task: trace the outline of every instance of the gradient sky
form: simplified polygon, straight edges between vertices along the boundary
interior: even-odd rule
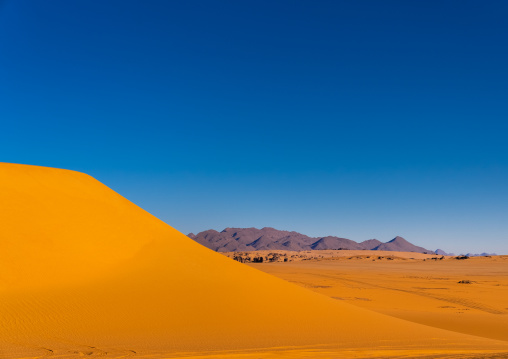
[[[427,248],[457,252],[508,252],[508,1],[186,1],[55,1],[0,0],[0,161],[66,168],[88,173],[184,233],[229,227],[274,227],[314,236],[335,235],[359,241],[374,238],[386,241],[398,235]]]

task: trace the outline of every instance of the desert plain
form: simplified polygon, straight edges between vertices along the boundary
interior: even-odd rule
[[[72,358],[76,357],[203,358],[508,358],[507,294],[508,282],[506,278],[508,261],[505,257],[437,260],[405,253],[375,253],[344,251],[291,262],[244,264],[203,247],[91,177],[79,172],[26,165],[0,164],[0,254],[0,358]]]
[[[288,257],[295,256],[296,260],[290,262],[260,263],[248,264],[254,267],[283,279],[340,301],[395,317],[430,326],[488,338],[508,341],[508,256],[469,257],[468,259],[459,259],[455,256],[437,256],[418,253],[370,251],[313,251],[302,253],[285,252]],[[254,255],[261,256],[266,254],[257,251]]]

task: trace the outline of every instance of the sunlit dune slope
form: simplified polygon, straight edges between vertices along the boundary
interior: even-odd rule
[[[407,322],[343,303],[299,287],[234,261],[201,246],[87,175],[71,171],[0,163],[0,357],[9,358],[51,355],[66,357],[83,354],[102,355],[156,355],[189,351],[249,349],[275,347],[316,347],[384,349],[429,348],[436,350],[508,350],[506,343],[453,333]]]

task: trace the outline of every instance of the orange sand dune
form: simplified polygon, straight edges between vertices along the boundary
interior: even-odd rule
[[[183,356],[201,358],[209,357],[262,358],[276,357],[299,358],[364,357],[412,355],[429,356],[508,352],[507,342],[469,336],[416,324],[380,314],[326,297],[246,266],[204,248],[87,175],[71,171],[13,164],[0,164],[0,339],[0,357],[7,358],[95,356],[169,358]]]

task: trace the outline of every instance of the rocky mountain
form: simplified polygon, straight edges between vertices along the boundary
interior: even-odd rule
[[[376,239],[370,239],[359,243],[367,250],[372,250],[381,244],[382,244],[382,242]]]
[[[343,249],[354,249],[359,250],[366,249],[362,245],[354,241],[348,239],[336,237],[328,236],[319,239],[309,247],[314,250],[319,250],[336,249],[334,250]]]
[[[411,252],[430,253],[434,253],[434,251],[428,250],[422,247],[414,245],[403,238],[399,236],[396,237],[387,243],[383,243],[373,248],[374,250],[393,251]]]
[[[441,249],[436,249],[434,253],[438,255],[448,255],[446,252]]]
[[[374,250],[397,251],[429,253],[435,252],[412,244],[403,238],[398,236],[385,244],[376,239],[371,239],[359,243],[349,239],[332,236],[320,237],[310,237],[297,232],[283,231],[268,227],[261,228],[263,229],[251,228],[227,228],[220,232],[211,229],[197,234],[191,233],[187,236],[210,249],[220,252],[231,252],[261,250],[290,250],[294,251],[311,250]]]
[[[449,256],[453,256],[456,254],[452,253],[448,253],[441,249],[437,249],[435,252],[435,254],[440,255]]]
[[[494,253],[488,253],[485,252],[481,253],[475,253],[459,254],[462,256],[472,257],[491,256],[495,256],[498,254]],[[448,253],[440,249],[438,249],[434,252],[439,255],[451,256],[455,256],[455,254],[453,253]]]

